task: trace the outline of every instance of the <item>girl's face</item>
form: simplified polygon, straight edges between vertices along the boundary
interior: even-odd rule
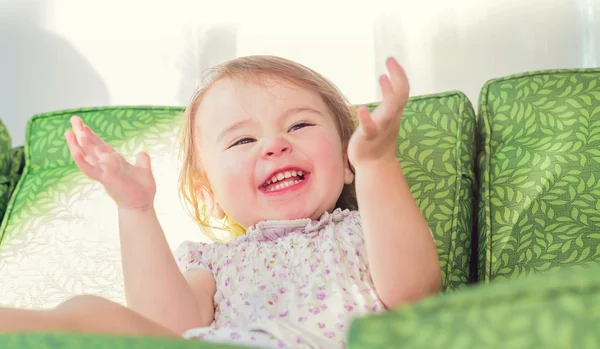
[[[318,219],[324,212],[333,210],[345,183],[351,183],[353,178],[342,145],[333,116],[319,95],[287,83],[272,79],[258,83],[224,79],[215,83],[206,93],[196,115],[196,134],[201,168],[205,171],[214,199],[226,214],[245,228],[264,220],[309,218]]]

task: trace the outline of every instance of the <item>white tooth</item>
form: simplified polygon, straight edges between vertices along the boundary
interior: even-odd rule
[[[298,175],[301,176],[303,175],[303,171],[298,171]]]
[[[284,173],[285,177],[286,178],[290,178],[291,177],[291,173],[288,171],[287,171]]]
[[[271,182],[274,183],[278,180],[276,176],[274,176],[271,178]]]
[[[297,173],[294,169],[291,173],[291,175],[295,177],[296,175],[297,177]]]
[[[267,185],[271,184],[271,181],[269,180],[266,182],[266,186]]]
[[[284,174],[280,173],[277,174],[277,179],[280,180],[284,179],[285,178]]]

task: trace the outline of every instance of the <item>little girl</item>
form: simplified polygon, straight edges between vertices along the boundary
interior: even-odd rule
[[[211,70],[206,84],[193,97],[185,112],[183,130],[183,166],[180,178],[180,190],[198,223],[212,237],[211,222],[225,220],[234,237],[227,242],[208,244],[184,242],[172,256],[153,207],[155,187],[148,154],[139,153],[133,166],[75,117],[65,135],[71,154],[79,168],[89,177],[100,182],[118,206],[124,278],[128,308],[95,296],[76,296],[52,310],[0,309],[0,331],[45,330],[167,336],[261,347],[326,348],[345,347],[347,330],[352,318],[413,302],[440,291],[441,277],[435,244],[427,225],[413,199],[395,154],[395,142],[410,89],[404,71],[392,57],[386,63],[390,76],[384,75],[379,79],[384,102],[371,114],[365,106],[357,109],[359,125],[355,130],[350,106],[331,82],[310,69],[285,59],[267,56],[237,58]]]

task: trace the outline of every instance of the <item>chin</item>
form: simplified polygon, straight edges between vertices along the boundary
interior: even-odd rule
[[[296,206],[297,207],[279,208],[276,212],[276,216],[280,218],[276,218],[274,219],[285,220],[292,220],[297,219],[314,218],[314,214],[308,210],[304,208],[300,208]]]

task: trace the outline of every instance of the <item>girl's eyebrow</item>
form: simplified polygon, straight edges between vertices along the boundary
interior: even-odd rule
[[[231,126],[226,129],[218,136],[217,141],[218,142],[228,133],[241,128],[249,124],[253,123],[253,120],[249,119],[245,119],[235,123]]]
[[[301,106],[299,107],[293,107],[285,111],[280,117],[281,119],[285,119],[291,115],[302,112],[309,112],[319,114],[321,114],[321,112],[313,108],[312,108],[305,106]]]
[[[280,115],[280,119],[285,119],[294,114],[302,112],[308,112],[315,113],[320,115],[321,112],[313,108],[308,107],[304,106],[294,107],[290,108]],[[249,119],[245,119],[235,123],[223,131],[217,138],[217,143],[228,133],[234,131],[250,124],[254,123],[256,121]]]

